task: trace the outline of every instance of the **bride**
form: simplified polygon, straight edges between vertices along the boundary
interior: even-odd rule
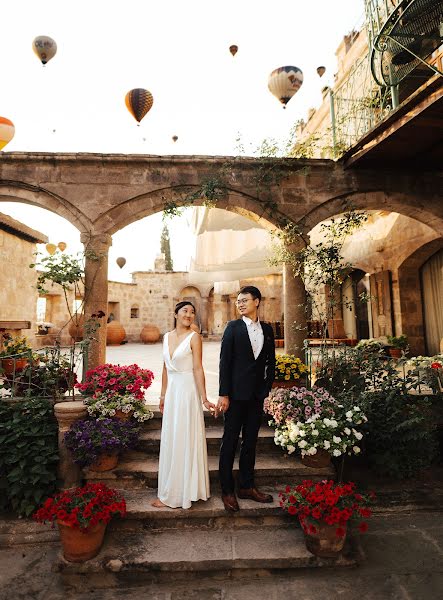
[[[206,396],[205,379],[202,363],[202,340],[191,328],[195,315],[195,309],[191,302],[183,301],[176,304],[175,311],[176,329],[165,334],[163,342],[163,354],[164,360],[159,408],[163,415],[160,448],[158,487],[158,498],[151,504],[156,507],[189,508],[193,501],[208,499],[210,495],[208,466],[203,407],[215,414],[215,405],[208,401]]]

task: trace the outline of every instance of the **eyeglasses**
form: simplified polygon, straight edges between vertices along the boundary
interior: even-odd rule
[[[243,305],[249,302],[249,299],[240,299],[242,300],[237,300],[236,303],[237,306]]]

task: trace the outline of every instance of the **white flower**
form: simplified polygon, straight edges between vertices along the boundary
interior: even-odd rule
[[[337,421],[333,419],[330,421],[330,425],[332,428],[336,428],[338,425]]]
[[[342,441],[340,437],[338,436],[333,436],[333,442],[336,443],[340,443]]]
[[[351,411],[347,411],[345,415],[348,418],[346,419],[352,418],[353,414],[353,412]]]
[[[336,449],[334,450],[333,451],[333,455],[337,457],[340,456],[341,456],[342,452],[340,450]]]
[[[308,445],[306,440],[302,440],[298,442],[299,449],[300,448],[304,448]]]
[[[361,450],[360,449],[358,446],[353,446],[353,452],[356,454],[360,453]]]
[[[299,436],[301,437],[305,437],[305,432],[302,428],[299,432]]]
[[[324,417],[323,422],[326,426],[330,426],[331,421],[327,418],[325,418]]]
[[[347,426],[345,429],[344,427],[344,432],[346,435],[350,435],[351,431]]]
[[[315,437],[319,435],[319,431],[316,429],[315,428],[312,432],[312,435]]]
[[[354,434],[356,439],[359,440],[361,440],[363,436],[360,432],[355,432],[355,434]]]
[[[323,446],[324,444],[324,449],[326,449],[326,450],[330,448],[330,444],[331,445],[329,441],[325,440]]]
[[[354,407],[353,410],[357,412],[360,412],[361,409],[358,407]]]
[[[288,454],[292,454],[295,450],[295,447],[292,445],[288,445],[287,448]]]
[[[313,456],[311,455],[315,455],[317,453],[317,449],[316,447],[312,447],[307,450],[307,454]]]

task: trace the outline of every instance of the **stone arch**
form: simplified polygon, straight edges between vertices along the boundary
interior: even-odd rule
[[[346,208],[346,200],[350,200],[354,208],[364,210],[385,210],[407,216],[427,225],[443,237],[443,207],[437,211],[442,199],[435,194],[429,194],[425,191],[421,194],[416,193],[396,192],[376,190],[362,192],[358,191],[350,191],[325,201],[306,214],[301,221],[304,227],[311,230],[319,223],[343,212]]]
[[[143,218],[164,210],[165,206],[168,202],[174,202],[179,206],[184,206],[184,197],[193,191],[200,190],[199,186],[173,186],[156,190],[123,201],[100,216],[94,223],[94,229],[98,232],[106,233],[111,235],[134,222]],[[277,210],[272,215],[266,214],[263,203],[249,194],[237,190],[227,189],[227,198],[217,201],[217,208],[235,212],[252,220],[267,230],[274,230],[283,217]],[[197,206],[204,204],[204,198],[195,200],[193,204]]]
[[[14,181],[0,182],[0,201],[21,202],[39,207],[50,211],[64,218],[68,221],[81,232],[87,232],[92,230],[92,224],[88,218],[75,206],[65,199],[58,195],[43,188],[26,183]]]

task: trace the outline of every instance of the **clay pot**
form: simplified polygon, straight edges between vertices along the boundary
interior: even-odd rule
[[[87,532],[83,532],[58,519],[57,523],[59,529],[64,558],[68,561],[73,562],[83,562],[92,558],[97,555],[102,545],[106,528],[106,523],[100,522]]]
[[[308,467],[315,468],[323,468],[329,466],[331,460],[331,456],[326,450],[322,449],[317,449],[317,453],[314,455],[305,455],[301,460],[302,464]]]
[[[389,348],[389,355],[394,358],[401,358],[402,354],[402,350],[398,348]]]
[[[107,324],[106,335],[106,341],[107,345],[116,346],[121,344],[121,342],[126,338],[126,333],[124,328],[118,320],[114,320]]]
[[[118,463],[118,453],[114,453],[112,454],[104,454],[100,455],[96,462],[95,462],[89,466],[90,471],[99,472],[109,471],[116,467]]]
[[[74,315],[70,323],[68,328],[68,332],[72,339],[76,342],[82,341],[84,336],[84,330],[83,332],[84,322],[84,315],[82,314],[80,315]]]
[[[343,549],[346,537],[346,525],[342,526],[335,525],[317,524],[308,517],[304,517],[300,522],[304,531],[306,547],[313,555],[320,557],[329,557],[333,558],[338,556]],[[345,530],[345,536],[337,536],[337,529],[340,527]],[[315,528],[315,534],[311,528],[311,527]]]
[[[286,388],[299,387],[303,387],[306,385],[306,381],[302,379],[299,379],[295,380],[284,380],[280,381],[276,380],[272,383],[272,388]]]
[[[133,414],[133,411],[126,413],[119,409],[115,411],[115,415],[114,416],[117,420],[124,421],[129,421]]]
[[[24,358],[16,358],[18,359],[10,358],[5,358],[1,360],[3,370],[5,375],[9,376],[22,371],[28,364],[28,359]]]
[[[158,342],[160,338],[160,330],[156,325],[148,324],[143,327],[141,331],[140,336],[141,341],[145,344]]]

